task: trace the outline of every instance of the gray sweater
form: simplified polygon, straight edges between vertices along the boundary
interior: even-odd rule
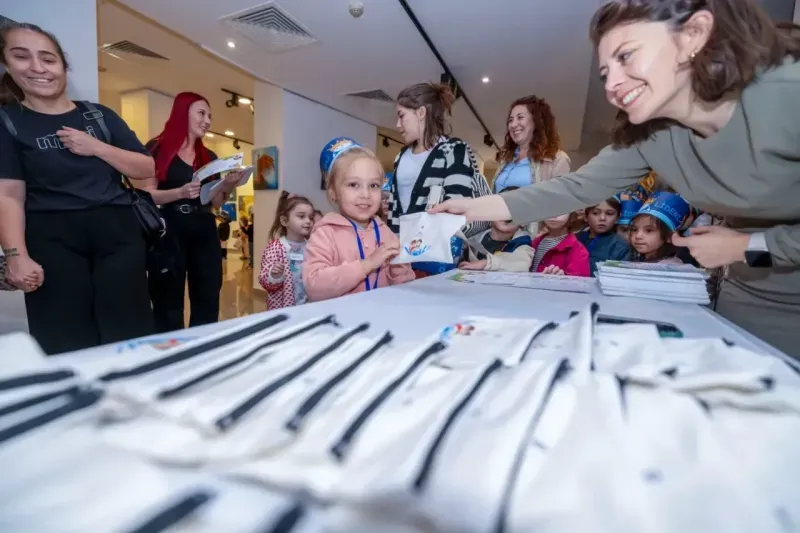
[[[713,136],[705,140],[681,125],[657,132],[653,137],[633,147],[618,150],[608,147],[577,171],[534,185],[502,194],[516,224],[540,220],[596,204],[632,185],[651,170],[695,207],[725,218],[727,226],[746,232],[765,231],[767,243],[775,266],[771,269],[752,269],[741,263],[730,266],[730,279],[753,296],[800,307],[800,63],[788,59],[781,67],[766,71],[744,91],[729,123]]]

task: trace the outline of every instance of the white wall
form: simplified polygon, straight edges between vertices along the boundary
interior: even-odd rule
[[[287,191],[307,197],[319,209],[326,212],[334,208],[328,202],[325,192],[321,187],[320,181],[319,156],[322,149],[331,139],[341,136],[350,137],[375,152],[377,131],[375,126],[316,103],[284,90],[284,110],[283,149],[279,155],[281,187]]]
[[[254,98],[257,102],[254,126],[255,148],[274,145],[278,147],[279,188],[293,193],[305,196],[319,209],[324,212],[332,210],[321,184],[319,164],[319,156],[322,149],[331,139],[340,136],[351,137],[374,151],[376,147],[377,128],[372,125],[269,84],[255,82]],[[257,266],[264,248],[268,243],[268,231],[274,219],[280,191],[257,191],[254,200],[254,252]],[[254,268],[253,284],[258,289],[258,268]]]
[[[99,98],[98,94],[97,9],[96,0],[73,0],[65,1],[43,0],[0,0],[0,14],[18,22],[32,23],[55,35],[64,50],[71,67],[69,75],[68,91],[70,98],[97,102]]]

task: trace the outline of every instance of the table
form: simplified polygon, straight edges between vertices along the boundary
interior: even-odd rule
[[[598,303],[602,314],[672,323],[683,331],[687,338],[720,337],[754,351],[786,358],[784,354],[703,306],[624,297],[604,296],[598,288],[590,294],[513,288],[462,283],[448,279],[452,272],[404,284],[292,308],[292,320],[299,321],[334,313],[340,323],[347,325],[369,322],[375,330],[391,330],[398,336],[410,341],[424,339],[438,328],[442,328],[466,316],[488,316],[510,318],[534,318],[543,320],[562,321],[568,318],[571,312],[582,309],[594,302]],[[261,314],[185,330],[176,335],[196,337],[224,328],[233,323],[277,313],[281,311],[269,311]],[[121,344],[66,354],[72,356],[121,352]]]

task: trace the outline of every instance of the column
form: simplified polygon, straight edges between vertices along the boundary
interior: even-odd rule
[[[149,88],[121,93],[121,116],[135,133],[141,142],[145,143],[159,134],[163,129],[165,123],[169,116],[174,98]]]
[[[307,197],[317,209],[326,212],[333,210],[321,185],[319,162],[320,152],[327,142],[338,136],[350,137],[374,151],[376,147],[377,130],[375,126],[293,93],[263,82],[256,82],[254,94],[255,103],[254,138],[256,149],[271,146],[278,146],[278,165],[279,189]],[[254,241],[255,265],[259,264],[261,255],[270,239],[268,233],[274,219],[280,190],[254,190]],[[257,266],[253,274],[254,287],[259,288]]]
[[[68,89],[69,98],[77,100],[98,101],[98,52],[97,11],[96,0],[76,0],[64,1],[42,0],[0,0],[0,15],[18,22],[32,23],[55,35],[65,52],[70,65]]]

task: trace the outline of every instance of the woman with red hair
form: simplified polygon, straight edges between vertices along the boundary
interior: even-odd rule
[[[566,153],[560,149],[560,141],[554,116],[548,103],[543,99],[532,95],[520,98],[511,104],[507,124],[505,143],[499,154],[499,161],[503,166],[498,170],[494,182],[494,191],[498,193],[509,187],[522,187],[568,173],[570,169],[570,161]]]
[[[241,172],[230,172],[225,178],[226,184],[207,206],[200,203],[200,183],[193,180],[194,172],[218,156],[204,146],[203,139],[211,124],[211,111],[207,100],[197,93],[184,92],[176,96],[171,112],[162,132],[146,145],[155,158],[155,178],[145,185],[158,205],[176,247],[174,271],[168,274],[149,272],[150,293],[157,329],[160,333],[184,328],[184,289],[187,277],[191,311],[189,325],[194,326],[216,322],[219,314],[219,293],[222,282],[222,260],[215,219],[211,208],[220,206],[235,187],[241,176]]]

